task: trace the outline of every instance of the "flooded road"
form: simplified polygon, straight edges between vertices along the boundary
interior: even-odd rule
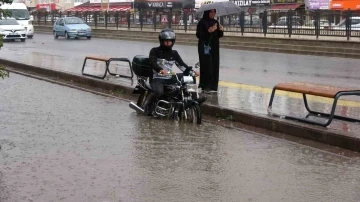
[[[225,81],[265,87],[271,88],[279,82],[290,81],[295,81],[317,83],[342,86],[359,86],[360,82],[360,60],[355,59],[299,55],[226,49],[220,49],[220,80]],[[148,55],[151,48],[160,44],[156,43],[148,43],[144,42],[115,40],[95,38],[91,40],[68,40],[61,38],[55,40],[52,35],[46,34],[36,34],[35,38],[24,43],[16,42],[5,43],[1,51],[0,57],[25,63],[66,71],[80,73],[84,58],[88,55],[100,55],[114,57],[127,57],[131,60],[136,55]],[[193,65],[199,60],[196,46],[187,46],[175,44],[174,49],[176,49],[187,64]]]
[[[224,49],[221,49],[221,62],[220,79],[218,93],[214,95],[207,95],[207,103],[236,110],[262,115],[268,115],[267,109],[273,87],[277,82],[292,81],[299,81],[344,86],[353,86],[358,87],[360,83],[360,60],[343,58],[336,58],[273,53]],[[0,58],[4,58],[43,67],[80,74],[84,58],[88,55],[102,55],[116,57],[126,57],[131,58],[138,54],[147,55],[149,51],[156,43],[102,39],[97,38],[90,40],[66,40],[62,38],[55,40],[51,35],[37,34],[35,38],[24,43],[20,42],[10,42],[5,44],[1,51]],[[277,91],[274,101],[273,108],[273,113],[304,117],[308,115],[301,94],[282,92]],[[360,97],[341,97],[347,100],[340,100],[335,114],[360,119]],[[320,97],[309,96],[308,99],[310,108],[319,112],[329,113],[334,100]],[[360,133],[360,125],[342,121],[334,120],[329,128],[346,132],[358,137]],[[177,50],[188,64],[193,64],[198,60],[196,47],[176,45]],[[88,60],[84,72],[90,74],[102,76],[106,67],[104,62]],[[110,66],[111,72],[127,75],[131,75],[129,64],[112,62]],[[122,85],[132,86],[136,84],[136,76],[131,84],[129,79],[125,81],[109,75],[104,79]],[[310,117],[324,123],[325,119],[317,117]]]
[[[246,131],[230,129],[207,123],[200,126],[169,121],[153,119],[139,115],[129,108],[127,102],[53,84],[14,74],[9,78],[0,81],[0,146],[0,202],[59,201],[80,202],[159,201],[324,201],[360,201],[360,162],[359,157],[350,157],[327,152],[288,141]]]

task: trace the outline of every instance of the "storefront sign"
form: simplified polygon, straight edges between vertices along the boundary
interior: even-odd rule
[[[251,3],[253,5],[270,5],[270,0],[252,0]]]
[[[266,5],[266,6],[270,5],[270,0],[230,0],[233,2],[237,5],[241,7],[249,7],[253,6]]]
[[[356,0],[332,0],[330,3],[330,9],[333,10],[349,10],[347,9],[354,10],[360,10],[360,1]]]
[[[281,4],[279,3],[286,4],[301,3],[304,3],[304,0],[272,0],[272,3],[275,4]]]
[[[149,8],[171,8],[173,7],[172,2],[148,2],[147,4]]]
[[[135,0],[134,3],[134,7],[140,9],[140,8],[145,9],[149,8],[150,9],[165,8],[169,9],[170,8],[182,8],[183,4],[182,1],[154,1],[148,0],[150,1],[139,0]]]
[[[49,12],[49,11],[56,10],[56,4],[52,3],[53,4],[37,4],[36,7],[37,10],[44,9]]]
[[[309,0],[309,5],[307,6],[309,10],[314,10],[319,9],[328,10],[329,8],[329,0]]]
[[[202,5],[212,3],[219,2],[228,1],[230,0],[195,0],[195,8],[200,8]]]

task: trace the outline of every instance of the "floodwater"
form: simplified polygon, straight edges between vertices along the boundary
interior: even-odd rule
[[[200,125],[155,119],[137,114],[128,107],[128,102],[57,85],[14,74],[9,78],[0,81],[0,146],[0,202],[59,201],[79,202],[160,201],[320,201],[360,201],[360,164],[359,157],[332,153],[280,139],[243,130],[230,129],[208,123]]]

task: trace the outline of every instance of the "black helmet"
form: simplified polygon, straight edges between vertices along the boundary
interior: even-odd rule
[[[164,46],[164,40],[171,40],[172,42],[171,49],[174,44],[176,39],[176,36],[173,30],[169,28],[166,28],[164,29],[160,32],[159,37],[160,46]]]

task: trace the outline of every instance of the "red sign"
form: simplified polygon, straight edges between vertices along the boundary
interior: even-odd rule
[[[56,9],[56,4],[54,3],[50,4],[37,4],[36,7],[37,10],[44,9],[47,11],[57,10]]]

